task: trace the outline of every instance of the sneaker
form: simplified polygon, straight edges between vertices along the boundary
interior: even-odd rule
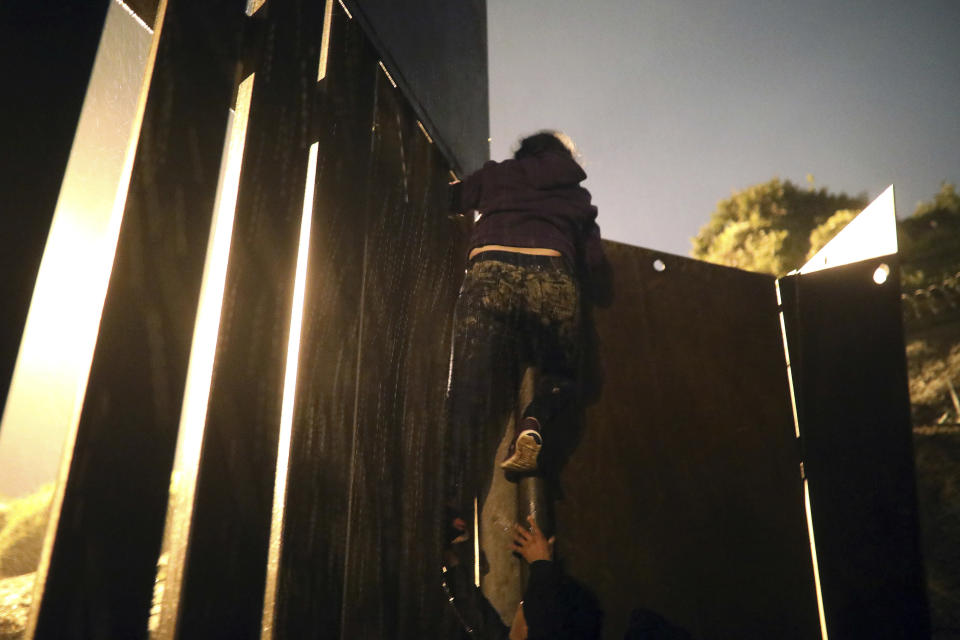
[[[518,472],[531,472],[537,470],[537,461],[542,445],[542,437],[536,429],[525,429],[519,433],[513,445],[511,454],[499,465],[503,469]]]

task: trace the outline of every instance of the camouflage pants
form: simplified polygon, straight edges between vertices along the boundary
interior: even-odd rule
[[[524,367],[530,365],[539,369],[533,400],[524,410],[523,417],[537,417],[548,441],[551,421],[565,409],[576,394],[576,377],[580,337],[580,305],[577,281],[565,258],[490,251],[479,254],[471,261],[461,288],[455,314],[455,330],[448,403],[453,450],[453,482],[468,492],[482,490],[483,468],[491,466],[505,417],[516,407],[517,392]]]

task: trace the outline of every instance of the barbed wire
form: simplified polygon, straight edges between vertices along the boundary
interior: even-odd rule
[[[953,275],[945,277],[941,282],[932,284],[924,288],[916,289],[911,292],[901,292],[902,309],[905,321],[912,322],[932,319],[938,316],[947,316],[960,315],[960,271]]]
[[[944,424],[942,425],[918,426],[913,426],[912,430],[915,435],[929,436],[940,435],[960,435],[960,424]]]

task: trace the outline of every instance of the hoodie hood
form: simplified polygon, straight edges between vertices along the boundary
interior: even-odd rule
[[[537,155],[515,160],[531,185],[538,189],[550,189],[561,187],[577,185],[586,178],[586,174],[581,166],[569,155],[551,152],[547,152]]]

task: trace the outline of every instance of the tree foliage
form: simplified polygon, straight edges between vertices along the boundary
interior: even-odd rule
[[[918,289],[940,283],[945,279],[960,272],[960,194],[953,183],[943,182],[939,191],[931,200],[920,203],[912,215],[898,223],[898,237],[902,266],[902,283],[904,289]]]
[[[767,182],[746,188],[719,202],[709,221],[693,240],[692,256],[699,259],[753,271],[769,273],[780,276],[802,265],[811,248],[811,235],[822,225],[828,224],[831,229],[842,227],[853,216],[848,213],[834,219],[841,211],[860,211],[866,204],[865,197],[831,193],[824,189],[802,188],[789,181],[775,178]],[[817,242],[826,232],[818,232]]]
[[[733,193],[730,197],[719,202],[709,221],[693,240],[692,256],[707,261],[780,276],[802,265],[854,218],[867,203],[864,196],[852,197],[844,193],[835,194],[823,189],[806,189],[776,178]],[[938,192],[928,201],[921,202],[910,216],[898,222],[898,238],[902,267],[902,282],[905,290],[917,289],[938,283],[960,272],[960,194],[954,184],[945,181]]]

